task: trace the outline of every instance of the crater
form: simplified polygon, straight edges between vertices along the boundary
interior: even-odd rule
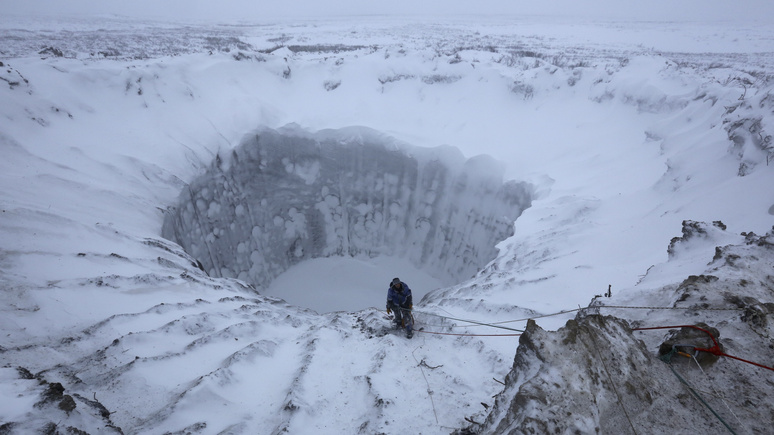
[[[467,159],[455,148],[446,146],[429,148],[411,146],[369,129],[359,127],[311,132],[291,126],[277,130],[263,129],[249,135],[229,154],[217,156],[205,173],[193,180],[180,194],[177,205],[166,214],[162,230],[164,237],[177,243],[200,262],[210,276],[236,278],[249,282],[263,293],[281,273],[303,262],[315,259],[342,257],[361,261],[383,257],[401,258],[447,287],[469,278],[498,255],[496,244],[513,234],[513,223],[532,202],[532,188],[527,182],[503,181],[503,166],[491,157],[479,156]],[[375,283],[384,291],[373,305],[381,307],[388,281]],[[309,292],[333,291],[320,281]],[[331,310],[311,303],[307,307],[323,312]],[[400,277],[400,270],[389,273]]]

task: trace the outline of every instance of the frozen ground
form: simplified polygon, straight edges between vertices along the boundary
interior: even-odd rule
[[[663,306],[674,302],[674,289],[691,275],[705,274],[718,246],[743,243],[742,231],[766,234],[774,222],[774,165],[772,161],[774,30],[770,24],[557,21],[505,19],[469,22],[384,19],[263,23],[259,25],[195,25],[106,18],[98,20],[39,20],[0,18],[0,299],[0,392],[0,426],[14,433],[73,428],[95,433],[119,426],[124,433],[198,432],[203,433],[446,433],[484,419],[512,366],[518,340],[512,336],[475,336],[517,333],[461,321],[500,322],[521,330],[531,316],[543,330],[557,330],[576,313],[536,318],[581,307],[610,286],[620,305]],[[385,258],[365,265],[357,258],[327,258],[296,266],[272,284],[276,295],[326,290],[317,279],[340,280],[339,287],[365,287],[358,279],[373,270],[373,302],[329,299],[319,315],[256,290],[243,281],[207,276],[180,247],[160,237],[163,219],[187,186],[220,156],[226,156],[246,137],[262,128],[277,129],[292,123],[309,132],[362,125],[418,147],[454,146],[467,158],[484,153],[504,162],[505,180],[526,181],[536,188],[532,204],[513,224],[514,235],[498,244],[499,255],[472,278],[434,291],[434,281]],[[411,340],[383,330],[389,321],[381,311],[386,283],[396,275],[428,295],[416,308],[417,324],[427,331]],[[686,220],[722,221],[729,229],[679,244],[670,258],[667,248]],[[739,343],[760,344],[733,325]],[[615,311],[626,320],[644,322],[650,319]],[[668,313],[659,311],[653,322],[669,323]],[[338,268],[357,269],[345,280]],[[738,318],[708,318],[734,325]],[[769,380],[759,383],[768,398]],[[756,395],[754,383],[743,394]],[[765,328],[759,341],[771,340]]]
[[[275,279],[266,290],[265,294],[279,297],[297,306],[310,308],[321,313],[337,311],[357,311],[371,307],[381,309],[385,304],[387,287],[396,274],[411,287],[414,300],[419,302],[428,292],[442,287],[441,282],[404,259],[384,256],[371,259],[360,259],[345,257],[331,257],[308,260],[290,268]]]

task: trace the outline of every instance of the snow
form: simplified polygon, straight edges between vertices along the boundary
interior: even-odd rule
[[[387,289],[392,279],[397,275],[412,288],[413,300],[418,303],[428,292],[442,287],[441,281],[415,267],[412,263],[401,258],[380,256],[372,259],[362,259],[342,257],[331,257],[310,259],[290,268],[274,279],[264,293],[281,298],[295,305],[312,309],[320,313],[339,311],[357,311],[371,307],[382,309],[385,304]]]
[[[76,426],[78,415],[34,407],[42,387],[15,374],[17,365],[86,398],[95,397],[112,412],[110,421],[128,433],[198,430],[204,433],[320,433],[324,432],[447,433],[485,415],[485,409],[511,365],[517,343],[515,337],[471,337],[418,334],[410,341],[384,329],[390,322],[382,310],[388,281],[398,275],[413,288],[417,325],[428,332],[501,334],[505,332],[442,317],[492,322],[523,319],[508,325],[519,330],[529,317],[576,309],[611,287],[616,302],[659,306],[664,287],[705,271],[716,246],[740,242],[742,230],[765,234],[774,224],[771,134],[774,29],[770,25],[481,19],[477,22],[409,20],[375,17],[369,20],[336,20],[237,26],[193,25],[126,20],[0,20],[0,262],[0,394],[0,423],[26,420],[34,431],[49,420]],[[505,180],[528,182],[535,188],[532,204],[513,223],[514,235],[498,243],[496,257],[472,277],[438,277],[418,261],[398,256],[313,258],[283,271],[259,294],[244,281],[207,276],[179,246],[160,237],[163,220],[187,186],[208,170],[216,156],[226,157],[244,140],[262,129],[281,129],[287,126],[310,133],[372,130],[417,148],[456,147],[466,160],[485,153],[502,162]],[[722,221],[729,230],[686,242],[671,262],[666,248],[685,220]],[[304,215],[294,208],[286,218],[271,216],[280,231],[302,235]],[[320,165],[290,165],[286,171],[311,186],[321,178]],[[272,254],[241,244],[232,248],[256,262]],[[537,319],[543,329],[558,329],[574,314]],[[213,218],[228,210],[214,199],[198,207]],[[62,49],[65,58],[37,54],[49,44]],[[268,225],[248,227],[253,238],[275,229]],[[105,58],[97,53],[114,48],[121,54]],[[77,398],[82,419],[89,406]],[[327,198],[318,207],[336,207]],[[230,277],[229,269],[212,275]]]

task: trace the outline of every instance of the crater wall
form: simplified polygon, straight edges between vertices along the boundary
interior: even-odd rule
[[[177,206],[168,211],[161,235],[179,244],[199,261],[211,276],[235,277],[264,288],[278,275],[295,264],[311,258],[336,256],[373,257],[386,255],[406,258],[448,285],[468,278],[496,256],[495,244],[513,234],[513,222],[531,202],[531,188],[527,183],[503,182],[501,165],[487,155],[467,159],[452,147],[424,148],[412,147],[364,128],[352,128],[311,133],[290,127],[279,130],[261,130],[247,137],[228,156],[218,156],[205,173],[191,182],[181,194]]]

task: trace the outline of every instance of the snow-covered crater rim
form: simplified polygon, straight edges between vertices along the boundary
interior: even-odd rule
[[[496,244],[513,234],[513,222],[531,203],[534,189],[527,183],[503,180],[504,167],[492,158],[480,155],[466,160],[460,151],[453,147],[424,148],[408,145],[366,128],[358,127],[310,132],[291,126],[279,130],[261,129],[246,136],[240,145],[227,155],[219,155],[204,174],[191,182],[180,195],[178,205],[167,214],[161,235],[178,243],[201,263],[210,276],[237,277],[262,288],[288,268],[307,259],[336,256],[367,258],[386,256],[404,257],[448,285],[468,278],[497,256]]]

